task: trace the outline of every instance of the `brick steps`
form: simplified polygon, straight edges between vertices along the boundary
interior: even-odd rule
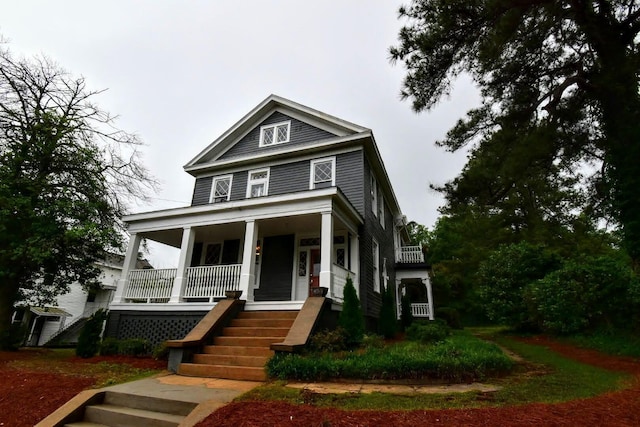
[[[194,355],[192,363],[181,363],[178,369],[178,374],[188,376],[208,377],[241,380],[263,381],[267,379],[264,367],[266,363],[274,353],[270,348],[271,344],[282,342],[287,335],[298,313],[297,311],[243,311],[238,314],[237,318],[231,321],[228,327],[223,328],[222,335],[213,338],[213,345],[206,346],[202,349],[202,353]]]

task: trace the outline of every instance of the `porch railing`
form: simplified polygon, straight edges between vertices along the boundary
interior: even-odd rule
[[[128,276],[128,285],[123,296],[124,299],[136,302],[167,302],[170,297],[177,269],[173,268],[171,269],[153,269],[131,270]]]
[[[396,255],[396,263],[424,263],[424,255],[420,246],[404,246],[397,249]]]
[[[337,264],[333,264],[332,267],[333,280],[332,281],[332,288],[329,296],[333,299],[340,302],[343,301],[344,289],[346,282],[348,276],[350,276],[354,285],[354,287],[357,282],[357,278],[355,273]]]
[[[413,317],[422,318],[426,317],[430,317],[430,308],[428,303],[411,303],[411,309]]]
[[[187,283],[183,293],[183,298],[207,298],[211,301],[215,298],[225,298],[225,291],[238,289],[240,278],[240,272],[241,264],[233,264],[231,265],[203,266],[187,268]]]

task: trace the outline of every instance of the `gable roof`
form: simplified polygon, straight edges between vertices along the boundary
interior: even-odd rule
[[[270,115],[278,111],[329,132],[339,137],[343,137],[371,131],[369,129],[319,111],[273,94],[264,100],[215,140],[184,166],[185,171],[190,172],[196,169],[200,165],[214,161],[227,151],[245,135],[257,126]]]

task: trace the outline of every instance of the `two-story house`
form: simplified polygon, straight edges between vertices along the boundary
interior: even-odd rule
[[[326,288],[334,311],[341,310],[345,280],[350,276],[357,290],[368,324],[373,328],[379,315],[382,287],[392,286],[398,295],[406,285],[422,287],[425,297],[414,305],[416,315],[431,318],[433,314],[430,288],[421,248],[407,246],[406,219],[402,214],[371,130],[272,94],[192,159],[183,169],[196,178],[191,206],[129,215],[124,218],[130,235],[122,276],[111,306],[106,335],[120,338],[143,337],[154,343],[183,337],[230,290],[241,290],[245,311],[299,311],[315,287]],[[176,269],[136,270],[134,264],[143,238],[180,248]]]

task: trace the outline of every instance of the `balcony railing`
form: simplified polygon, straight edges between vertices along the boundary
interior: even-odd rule
[[[424,263],[424,255],[420,246],[403,246],[398,249],[396,253],[396,263]]]
[[[208,298],[210,302],[217,298],[225,298],[225,291],[238,289],[240,278],[240,272],[241,264],[233,264],[231,265],[205,266],[193,267],[187,268],[187,283],[183,294],[183,298],[187,299],[198,298],[196,299]]]
[[[128,285],[124,294],[124,299],[134,302],[144,302],[148,303],[155,302],[168,302],[170,297],[177,269],[174,268],[170,269],[153,269],[131,270],[128,276]]]
[[[411,303],[411,309],[413,317],[420,318],[426,318],[430,317],[430,308],[428,303]]]
[[[226,290],[238,289],[241,264],[234,264],[230,265],[191,267],[187,268],[186,284],[182,292],[182,298],[188,300],[202,300],[213,301],[218,298],[224,298]],[[153,269],[131,270],[128,276],[128,284],[124,294],[124,299],[130,302],[153,303],[165,303],[169,301],[178,269],[172,269]]]

